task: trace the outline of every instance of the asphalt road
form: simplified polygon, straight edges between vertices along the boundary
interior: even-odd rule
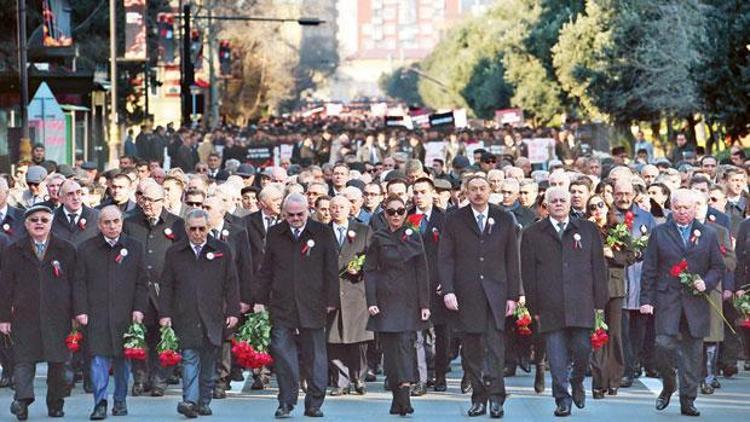
[[[654,401],[661,388],[660,379],[643,378],[636,381],[632,388],[621,389],[618,396],[594,401],[590,395],[590,378],[586,383],[588,393],[585,409],[580,410],[574,407],[572,417],[576,419],[641,422],[649,420],[661,421],[683,419],[679,412],[679,402],[675,394],[669,408],[662,412],[654,410]],[[714,395],[700,395],[695,404],[702,413],[701,420],[732,422],[737,421],[750,421],[750,372],[742,371],[738,375],[728,379],[720,378],[722,386]],[[234,382],[227,399],[212,401],[213,419],[224,421],[272,420],[277,405],[275,384],[261,392],[249,390],[250,382]],[[547,375],[547,389],[542,395],[533,392],[533,375],[520,372],[517,376],[506,378],[506,386],[510,395],[505,404],[505,419],[516,421],[553,421],[554,401],[551,396],[549,375]],[[398,419],[389,415],[390,393],[383,390],[381,376],[378,381],[368,384],[368,393],[364,396],[327,397],[323,409],[327,420],[340,421]],[[451,421],[468,418],[466,412],[470,405],[470,396],[459,393],[460,366],[455,364],[449,376],[448,392],[440,393],[429,392],[426,396],[413,399],[414,414],[408,419],[430,421]],[[186,419],[176,413],[176,406],[180,398],[180,386],[172,386],[162,398],[140,397],[128,397],[129,418],[108,418],[113,420],[174,421]],[[92,395],[84,393],[79,385],[65,403],[65,421],[87,421],[93,406]],[[36,383],[37,400],[30,408],[30,420],[46,419],[46,408],[44,402],[46,365],[39,365]],[[0,390],[0,420],[16,420],[8,411],[13,392],[8,388]],[[298,419],[303,419],[303,399],[301,394],[300,403],[292,415]],[[471,420],[483,420],[489,417],[478,417]]]

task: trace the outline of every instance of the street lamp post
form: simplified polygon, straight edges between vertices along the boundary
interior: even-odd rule
[[[119,157],[119,152],[120,142],[119,135],[119,120],[117,108],[117,70],[116,15],[116,0],[109,0],[109,7],[110,55],[110,127],[108,146],[109,152],[109,163],[116,163]]]

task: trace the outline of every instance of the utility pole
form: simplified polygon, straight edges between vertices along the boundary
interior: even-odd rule
[[[22,129],[21,150],[22,156],[25,150],[27,155],[31,153],[30,136],[28,114],[29,93],[28,90],[28,69],[27,46],[26,9],[25,0],[17,0],[17,6],[18,22],[17,26],[18,58],[18,67],[20,83],[21,113]]]
[[[109,162],[112,164],[117,162],[119,158],[119,148],[120,144],[119,133],[119,120],[117,106],[117,82],[118,78],[117,71],[117,57],[116,8],[117,4],[116,0],[110,0],[109,5],[110,57],[110,126],[108,146],[109,152]]]
[[[182,125],[187,125],[191,124],[191,116],[193,112],[191,97],[191,87],[194,83],[194,69],[190,47],[191,43],[191,5],[188,3],[183,5],[182,13],[183,23],[182,39],[183,45],[181,58],[182,78],[181,82],[182,120]]]
[[[207,10],[208,8],[208,44],[209,66],[210,102],[209,128],[213,129],[217,127],[219,122],[219,103],[217,81],[215,67],[215,57],[214,50],[216,34],[213,24],[213,2],[208,1]]]

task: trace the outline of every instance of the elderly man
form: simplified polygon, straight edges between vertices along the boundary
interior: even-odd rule
[[[3,268],[0,278],[0,333],[11,336],[14,346],[15,363],[13,376],[15,384],[15,393],[10,412],[20,421],[28,418],[28,407],[34,400],[34,383],[36,363],[47,361],[47,408],[49,417],[63,417],[64,397],[66,393],[65,364],[70,355],[64,341],[71,329],[71,320],[75,315],[79,323],[86,323],[80,286],[75,285],[81,281],[75,277],[76,255],[74,246],[51,233],[53,215],[49,208],[39,205],[29,208],[24,214],[27,236],[20,239],[6,249],[3,254]]]
[[[257,277],[258,293],[254,296],[258,303],[269,307],[272,325],[271,346],[279,387],[277,417],[288,417],[297,401],[299,386],[299,349],[308,375],[308,387],[305,399],[305,415],[315,417],[324,416],[320,409],[324,400],[327,382],[327,360],[325,330],[327,314],[336,309],[339,303],[339,285],[337,243],[330,227],[308,219],[307,201],[302,194],[293,193],[286,198],[283,209],[286,220],[269,229],[263,263]]]
[[[520,182],[519,191],[519,197],[518,199],[522,207],[532,209],[535,205],[538,194],[538,184],[532,179],[525,179]]]
[[[81,310],[86,317],[83,325],[87,327],[85,340],[89,345],[88,350],[91,355],[91,378],[93,386],[95,407],[90,417],[91,420],[101,420],[107,417],[107,389],[109,382],[109,371],[112,366],[115,383],[113,416],[127,416],[126,398],[131,365],[123,356],[123,336],[131,322],[142,323],[148,300],[148,284],[142,243],[122,233],[123,222],[122,211],[116,205],[108,205],[101,210],[97,221],[101,234],[82,243],[79,248],[76,276],[82,285],[83,304]]]
[[[260,210],[245,217],[245,224],[250,240],[252,257],[256,272],[263,260],[263,256],[265,249],[266,237],[269,229],[280,221],[281,217],[281,205],[283,197],[283,190],[278,184],[269,184],[261,190],[258,197],[259,201]]]
[[[60,186],[60,200],[63,205],[54,211],[54,221],[52,227],[52,231],[56,236],[68,241],[77,246],[89,239],[99,235],[99,229],[97,225],[99,211],[88,207],[83,204],[83,191],[80,185],[75,181],[71,180],[67,180]]]
[[[548,179],[549,187],[561,187],[565,189],[565,190],[569,190],[570,183],[570,179],[566,173],[562,171],[555,171],[550,174]]]
[[[350,201],[351,205],[350,209],[351,215],[358,223],[364,224],[368,224],[372,215],[362,208],[364,203],[363,192],[358,188],[353,186],[349,186],[343,189],[342,195]]]
[[[715,288],[724,275],[724,266],[716,232],[695,220],[697,203],[694,192],[682,188],[672,193],[671,203],[673,219],[664,224],[656,227],[651,233],[645,254],[641,284],[640,311],[645,314],[654,314],[656,319],[655,329],[656,337],[656,364],[663,381],[663,388],[656,401],[656,410],[663,410],[668,406],[672,394],[677,388],[674,371],[676,366],[680,377],[679,392],[682,415],[699,416],[700,412],[694,406],[701,374],[703,338],[708,336],[711,310],[708,303],[700,293],[709,292]],[[697,276],[689,287],[682,284],[679,278],[673,275],[673,268],[684,260],[687,264],[686,271]]]
[[[465,365],[472,387],[472,405],[468,412],[469,417],[487,414],[487,401],[489,400],[490,417],[500,418],[504,415],[503,405],[506,395],[503,376],[505,348],[505,317],[512,315],[519,297],[520,280],[517,233],[514,219],[510,213],[488,204],[490,187],[486,179],[480,176],[472,176],[465,183],[470,206],[462,208],[448,215],[444,221],[442,238],[439,245],[438,267],[445,305],[452,313],[451,318],[459,331],[463,332],[463,357],[466,361]]]
[[[148,286],[148,300],[144,315],[144,324],[147,329],[146,340],[149,352],[147,360],[143,362],[134,362],[132,368],[134,381],[132,388],[132,396],[139,396],[149,389],[151,395],[156,397],[163,396],[167,383],[167,378],[164,370],[160,365],[156,347],[159,341],[158,315],[159,307],[160,282],[167,249],[185,237],[184,223],[182,219],[168,212],[164,206],[164,191],[162,187],[154,183],[144,185],[140,198],[141,207],[124,219],[124,232],[130,237],[140,242],[144,248],[146,271]]]
[[[606,272],[602,241],[597,227],[589,220],[570,218],[570,192],[560,187],[552,187],[545,192],[545,201],[550,216],[535,223],[524,231],[521,246],[523,284],[529,309],[539,323],[539,328],[545,336],[556,407],[554,414],[559,417],[569,416],[571,412],[571,401],[579,408],[585,407],[585,390],[583,383],[591,349],[589,337],[594,324],[595,313],[603,311],[608,296]],[[568,367],[572,361],[572,371]],[[568,390],[572,385],[572,395]]]
[[[517,223],[523,228],[527,227],[535,221],[535,215],[532,210],[521,205],[519,201],[520,193],[520,189],[519,182],[515,179],[505,179],[501,185],[501,192],[503,196],[502,204],[503,208],[512,213],[516,219]]]
[[[45,182],[48,196],[47,200],[39,204],[44,205],[53,210],[57,208],[60,204],[60,197],[59,199],[60,188],[62,184],[66,179],[66,177],[59,173],[53,173],[47,177]]]
[[[195,209],[188,212],[185,222],[185,229],[188,241],[172,245],[167,251],[161,283],[160,308],[160,326],[174,326],[182,347],[183,368],[182,372],[183,392],[182,400],[178,405],[177,412],[189,418],[212,415],[210,406],[216,370],[216,357],[224,338],[224,328],[231,329],[237,324],[240,313],[239,289],[235,264],[230,247],[225,243],[210,237],[207,211]]]
[[[501,193],[502,187],[502,183],[505,179],[505,173],[501,170],[497,169],[493,169],[488,171],[487,175],[487,179],[490,184],[491,192],[494,193]]]

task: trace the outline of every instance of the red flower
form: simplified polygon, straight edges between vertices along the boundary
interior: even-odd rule
[[[749,316],[742,320],[741,325],[742,328],[750,329],[750,316]]]
[[[80,344],[83,339],[83,334],[77,329],[74,328],[71,332],[65,339],[66,347],[73,353],[80,351]]]
[[[722,255],[722,256],[726,256],[728,251],[727,252],[727,248],[723,245],[720,245],[720,251]]]
[[[411,228],[415,230],[419,230],[424,214],[420,214],[414,213],[416,214],[412,214],[407,217],[407,224],[412,227]]]
[[[670,270],[670,275],[673,277],[679,277],[681,273],[687,270],[688,265],[685,259],[683,258],[679,263],[672,266]]]
[[[624,223],[630,231],[631,230],[632,230],[634,218],[635,218],[634,213],[631,211],[627,211],[624,217]]]
[[[520,336],[531,336],[533,333],[531,329],[525,326],[523,327],[518,327],[516,331]]]
[[[166,368],[167,367],[175,366],[181,362],[182,358],[180,354],[173,350],[165,350],[159,354],[159,358],[161,366]]]
[[[125,358],[131,360],[137,360],[142,361],[146,360],[146,354],[145,349],[140,347],[136,347],[130,348],[126,347],[123,351]]]
[[[438,243],[439,239],[439,232],[437,228],[435,227],[433,227],[432,232],[433,239],[433,243]]]

